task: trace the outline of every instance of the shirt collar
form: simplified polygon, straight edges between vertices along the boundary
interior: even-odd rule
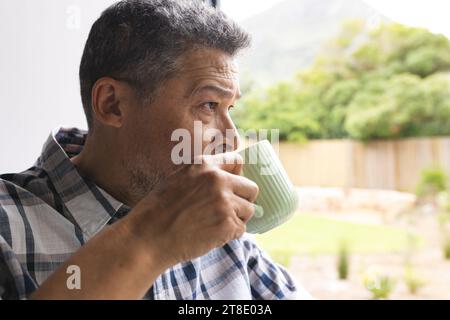
[[[48,175],[53,185],[55,190],[74,219],[85,235],[89,238],[102,229],[110,220],[116,216],[119,210],[122,211],[127,208],[124,204],[114,198],[94,183],[88,179],[81,177],[76,168],[71,161],[70,158],[80,153],[84,146],[87,134],[87,131],[82,130],[75,128],[68,128],[58,127],[53,130],[43,147],[41,154],[35,165],[42,168]]]

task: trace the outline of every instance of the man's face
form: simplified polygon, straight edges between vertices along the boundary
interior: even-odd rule
[[[214,138],[214,132],[219,133],[224,137],[232,135],[226,146],[225,142],[221,151],[228,151],[236,149],[239,142],[237,132],[229,112],[240,95],[237,69],[232,57],[218,50],[210,49],[200,49],[186,54],[180,58],[179,63],[181,69],[177,75],[163,84],[159,90],[154,100],[150,105],[133,107],[122,128],[124,133],[121,137],[122,153],[122,162],[130,178],[131,191],[142,197],[152,190],[155,185],[165,177],[177,169],[171,158],[172,148],[180,142],[171,140],[172,133],[178,129],[185,129],[190,132],[192,157],[194,154],[194,123],[201,124],[201,137],[202,151],[212,143],[217,146],[218,140]]]

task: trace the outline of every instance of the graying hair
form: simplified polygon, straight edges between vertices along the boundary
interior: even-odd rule
[[[250,36],[234,22],[228,18],[219,10],[206,5],[201,0],[123,0],[107,8],[93,25],[86,43],[80,67],[80,83],[82,102],[90,130],[93,124],[91,100],[91,92],[94,84],[101,77],[110,77],[128,82],[134,87],[141,98],[151,101],[151,97],[163,82],[173,76],[177,70],[176,60],[184,53],[194,48],[215,48],[233,56],[240,50],[250,46]]]

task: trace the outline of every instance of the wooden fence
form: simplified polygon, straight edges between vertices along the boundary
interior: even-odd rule
[[[299,186],[317,186],[369,188],[390,189],[404,191],[414,191],[419,180],[422,169],[431,166],[439,165],[450,174],[450,137],[438,137],[436,138],[417,138],[381,141],[365,143],[351,140],[333,140],[313,141],[303,144],[281,143],[279,147],[280,158],[293,182]]]

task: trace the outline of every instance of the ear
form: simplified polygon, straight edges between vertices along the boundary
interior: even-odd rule
[[[127,98],[123,95],[128,91],[125,87],[127,85],[123,82],[118,81],[109,77],[104,77],[97,80],[92,89],[92,106],[95,118],[98,121],[105,125],[117,128],[122,127],[127,111],[125,107]]]

